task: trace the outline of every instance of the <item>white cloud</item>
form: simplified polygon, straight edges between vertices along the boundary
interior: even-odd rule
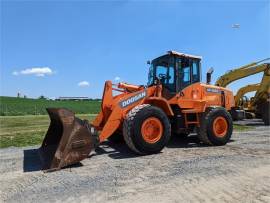
[[[89,86],[89,82],[87,81],[82,81],[78,83],[78,86],[81,87],[85,87]]]
[[[11,74],[15,75],[19,75],[20,74],[16,71],[12,71],[14,72]]]
[[[119,81],[120,79],[121,78],[117,76],[113,79],[116,81]]]
[[[32,67],[34,68],[29,68],[19,71],[13,71],[12,75],[34,75],[40,77],[42,77],[46,75],[50,75],[54,73],[53,72],[49,67]]]

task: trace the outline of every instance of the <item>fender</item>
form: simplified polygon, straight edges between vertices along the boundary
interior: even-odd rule
[[[169,104],[166,99],[165,99],[161,97],[148,97],[144,102],[144,103],[154,105],[152,106],[156,106],[160,108],[169,116],[173,116],[174,114]]]

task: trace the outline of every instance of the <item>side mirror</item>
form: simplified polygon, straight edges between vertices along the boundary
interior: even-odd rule
[[[214,71],[215,70],[211,67],[207,72],[206,78],[206,82],[207,84],[211,84],[211,76]]]
[[[147,63],[149,66],[151,64],[150,60],[148,60]]]

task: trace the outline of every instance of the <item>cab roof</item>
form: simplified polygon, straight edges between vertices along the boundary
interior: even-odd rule
[[[188,54],[182,53],[175,51],[167,51],[167,54],[162,55],[152,60],[152,62],[163,58],[171,55],[174,55],[178,57],[195,59],[200,60],[203,58],[201,56],[197,56]]]
[[[177,56],[191,58],[200,59],[201,61],[202,57],[203,56],[199,56],[188,54],[182,53],[175,51],[171,50],[166,53],[170,54],[177,55]]]

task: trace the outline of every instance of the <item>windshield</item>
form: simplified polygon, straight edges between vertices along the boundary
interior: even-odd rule
[[[149,86],[153,84],[154,80],[154,71],[153,73],[154,69],[153,64],[151,64],[149,68],[148,77],[148,81],[147,85]]]
[[[163,57],[153,60],[149,69],[148,81],[148,85],[152,85],[155,79],[159,79],[162,84],[168,89],[171,91],[175,91],[175,77],[174,58],[172,57],[167,56]]]

